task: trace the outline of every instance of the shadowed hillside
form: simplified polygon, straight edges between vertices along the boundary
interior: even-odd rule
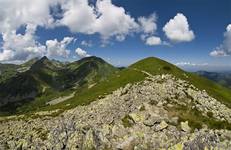
[[[100,58],[95,57],[91,57],[85,58],[79,61],[74,62],[65,64],[61,62],[53,60],[49,60],[46,56],[36,61],[32,60],[21,66],[25,66],[31,63],[31,67],[26,71],[21,73],[19,72],[10,78],[1,83],[0,84],[1,93],[0,94],[0,98],[1,106],[7,105],[4,109],[4,111],[6,107],[9,111],[15,111],[17,107],[21,106],[25,103],[32,102],[37,99],[42,99],[43,106],[45,101],[50,101],[54,96],[54,98],[66,91],[75,90],[95,84],[105,79],[112,74],[117,71],[117,69]]]

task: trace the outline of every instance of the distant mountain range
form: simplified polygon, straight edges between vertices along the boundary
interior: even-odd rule
[[[204,77],[209,79],[222,85],[223,86],[230,88],[231,88],[231,72],[211,72],[203,71],[199,71],[195,73],[197,74]]]
[[[36,58],[29,61],[21,65],[1,64],[0,68],[1,72],[0,79],[0,106],[8,106],[7,109],[13,110],[22,105],[33,100],[37,97],[45,96],[50,95],[54,93],[60,93],[72,89],[80,89],[86,86],[89,86],[106,79],[110,75],[119,70],[100,58],[96,57],[88,57],[74,62],[68,63],[64,63],[54,60],[50,60],[45,56],[40,59]]]

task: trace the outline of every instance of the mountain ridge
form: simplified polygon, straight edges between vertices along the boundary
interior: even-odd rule
[[[180,79],[187,80],[201,90],[205,90],[212,96],[228,106],[231,107],[231,95],[230,90],[214,83],[204,78],[198,76],[192,73],[189,73],[182,70],[174,65],[160,59],[153,57],[146,58],[135,63],[126,68],[120,70],[105,62],[103,59],[93,56],[94,57],[89,57],[73,62],[61,65],[57,62],[50,60],[45,57],[37,61],[39,65],[41,61],[48,63],[48,67],[44,66],[40,67],[36,63],[32,65],[32,69],[27,71],[26,75],[29,71],[29,75],[33,80],[35,86],[38,82],[40,86],[36,86],[35,91],[40,94],[39,98],[19,108],[21,112],[32,110],[66,109],[72,108],[78,105],[84,105],[88,104],[94,100],[123,86],[129,83],[133,83],[138,82],[144,80],[147,75],[145,72],[152,75],[167,74],[171,74]],[[47,106],[45,105],[48,101],[59,97],[63,95],[67,95],[74,92],[78,93],[69,99],[54,106]],[[62,89],[71,89],[65,92],[66,91]],[[48,95],[45,97],[42,95]],[[47,72],[47,68],[49,69]]]
[[[13,149],[19,147],[23,149],[44,147],[44,149],[69,149],[73,148],[80,149],[132,149],[136,148],[145,150],[166,148],[173,149],[204,149],[214,147],[221,147],[226,150],[231,146],[229,142],[231,138],[231,90],[221,86],[205,78],[199,76],[193,73],[186,72],[175,66],[165,61],[154,57],[150,57],[139,61],[122,70],[116,69],[111,69],[112,65],[105,63],[99,58],[91,57],[65,65],[67,70],[62,70],[63,67],[59,67],[48,65],[53,61],[43,60],[34,71],[27,70],[35,76],[23,72],[25,79],[29,79],[26,75],[33,78],[43,79],[37,73],[41,71],[48,75],[54,75],[57,77],[67,76],[61,80],[67,82],[74,81],[75,77],[86,77],[79,80],[82,81],[86,79],[91,85],[85,83],[79,88],[74,88],[67,92],[58,91],[52,90],[47,87],[38,99],[33,100],[17,108],[18,115],[0,117],[0,148]],[[93,81],[100,81],[92,86]],[[20,135],[20,140],[18,140],[16,135]],[[20,77],[17,81],[24,81]],[[109,76],[105,79],[105,73]],[[61,69],[61,74],[57,74]],[[21,86],[16,86],[20,90]],[[49,68],[49,72],[45,71]],[[12,136],[8,136],[10,132]],[[103,78],[98,78],[98,75]]]
[[[79,61],[73,62],[66,64],[53,60],[50,60],[45,56],[33,63],[29,69],[25,72],[19,73],[3,83],[0,84],[0,89],[2,89],[0,96],[2,104],[3,105],[7,104],[7,101],[11,102],[22,101],[26,100],[33,99],[42,94],[46,94],[46,91],[53,93],[61,92],[74,87],[81,87],[87,84],[92,84],[92,82],[98,82],[105,79],[109,75],[118,70],[101,59],[94,57],[87,58],[83,60]],[[27,81],[27,79],[30,79],[30,82],[18,82],[23,80]],[[16,83],[16,88],[13,88],[15,82],[20,84],[18,86]],[[71,68],[70,66],[76,66],[75,68]],[[20,85],[25,85],[25,89],[23,86]],[[6,89],[5,91],[5,87],[9,87]],[[103,72],[106,71],[106,73]],[[28,95],[28,97],[25,96]]]

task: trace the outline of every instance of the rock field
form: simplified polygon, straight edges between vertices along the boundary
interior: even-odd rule
[[[147,77],[144,81],[133,84],[128,84],[124,87],[122,87],[103,98],[97,100],[86,106],[79,106],[73,109],[64,112],[58,116],[54,117],[41,117],[34,119],[19,119],[15,120],[1,121],[0,126],[0,150],[9,149],[20,149],[24,150],[31,149],[49,149],[60,150],[64,149],[77,150],[108,150],[112,149],[125,150],[135,150],[170,149],[198,150],[215,148],[218,149],[231,149],[231,131],[223,129],[211,129],[205,124],[199,129],[192,126],[188,120],[182,120],[177,114],[178,108],[184,108],[198,111],[202,117],[212,118],[217,121],[225,121],[231,124],[231,109],[226,106],[217,100],[211,97],[204,91],[200,91],[192,85],[185,81],[176,78],[170,75],[157,75]]]

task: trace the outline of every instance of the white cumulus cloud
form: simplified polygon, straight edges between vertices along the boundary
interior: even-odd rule
[[[2,50],[0,53],[0,61],[16,61],[14,60],[21,61],[26,60],[43,55],[46,53],[46,47],[43,45],[42,45],[35,40],[35,33],[36,27],[33,25],[27,25],[26,29],[25,34],[16,34],[16,31],[14,30],[10,32],[7,32],[2,34],[3,42]]]
[[[231,55],[231,24],[229,24],[226,28],[226,32],[224,34],[224,40],[222,44],[218,47],[213,50],[210,54],[210,56],[218,57],[219,56],[227,56]]]
[[[121,40],[125,39],[126,36],[138,28],[138,24],[134,21],[136,20],[128,14],[126,12],[124,8],[123,7],[119,7],[113,4],[112,4],[111,0],[98,0],[96,4],[97,15],[98,13],[99,15],[95,23],[95,27],[96,31],[100,33],[102,35],[103,39],[107,39],[113,36],[115,36],[117,40]]]
[[[150,15],[136,18],[132,17],[125,9],[124,7],[113,4],[111,0],[97,0],[93,2],[89,0],[0,0],[0,36],[2,36],[2,41],[0,49],[0,62],[13,61],[25,61],[34,57],[37,57],[45,55],[52,57],[60,56],[67,57],[70,53],[67,47],[73,40],[72,38],[68,37],[60,41],[56,39],[51,39],[42,44],[37,40],[42,38],[36,35],[38,27],[48,29],[63,26],[68,27],[72,33],[81,33],[90,35],[93,34],[99,34],[101,38],[101,44],[104,45],[111,43],[112,38],[118,41],[124,41],[127,36],[137,34],[142,37],[145,44],[150,45],[156,45],[165,43],[156,35],[157,25],[157,15],[154,13]],[[83,41],[79,44],[83,46],[91,46],[91,42]],[[26,28],[25,33],[18,30]]]
[[[158,45],[162,44],[162,42],[160,38],[156,36],[155,35],[157,28],[157,17],[155,13],[151,14],[150,16],[146,17],[143,16],[138,18],[138,22],[140,26],[140,31],[142,32],[141,37],[142,40],[145,41],[145,44],[151,46]]]
[[[64,37],[62,41],[58,41],[57,39],[51,40],[47,40],[46,43],[47,51],[47,55],[51,57],[61,56],[64,57],[68,57],[70,53],[70,52],[67,48],[67,46],[75,39],[72,37]]]
[[[0,30],[2,32],[6,32],[10,31],[15,30],[21,26],[29,23],[38,26],[38,25],[42,26],[47,25],[47,26],[51,25],[54,20],[50,14],[50,7],[56,4],[58,0],[51,0],[53,1],[45,0],[0,0],[0,25],[1,23]]]
[[[2,40],[2,45],[0,49],[0,61],[15,62],[20,62],[25,61],[34,57],[38,57],[46,54],[46,46],[39,43],[36,38],[36,30],[38,26],[47,27],[53,27],[54,20],[50,12],[51,7],[57,4],[58,0],[46,1],[48,0],[10,0],[4,1],[6,0],[0,0],[0,33],[2,36],[3,42]],[[25,27],[25,34],[17,33],[17,30],[21,27]]]
[[[215,50],[211,52],[210,51],[210,56],[217,57],[219,57],[228,56],[228,55],[225,51],[221,50]]]
[[[107,40],[112,37],[114,37],[118,40],[121,41],[125,39],[125,37],[138,28],[138,24],[136,23],[134,18],[133,18],[128,14],[126,12],[124,8],[123,7],[119,7],[113,4],[112,4],[111,0],[97,0],[96,5],[90,5],[88,1],[89,0],[67,0],[69,1],[64,1],[61,6],[64,11],[63,18],[57,22],[59,23],[57,24],[64,25],[68,27],[69,27],[71,31],[76,33],[78,32],[86,34],[90,34],[99,33],[101,36],[103,40]]]
[[[67,26],[73,32],[78,32],[87,34],[91,34],[95,33],[94,25],[96,20],[96,15],[94,11],[94,7],[89,5],[88,0],[66,0],[61,2],[61,7],[64,12],[61,20],[58,20],[58,23],[61,25]]]
[[[169,20],[163,28],[163,30],[168,39],[169,39],[173,42],[187,42],[192,41],[195,37],[194,32],[191,30],[190,29],[189,24],[187,19],[182,13],[178,13],[174,18]]]
[[[77,48],[75,51],[77,55],[81,58],[88,57],[92,56],[90,55],[84,50],[80,48]]]
[[[146,40],[146,45],[154,46],[155,45],[160,45],[161,43],[161,39],[159,37],[151,36],[152,37],[148,37]]]
[[[50,57],[60,56],[62,57],[66,57],[69,55],[69,51],[66,48],[69,43],[74,39],[70,37],[66,37],[61,41],[60,42],[55,39],[53,40],[47,40],[45,45],[43,45],[37,41],[36,40],[35,32],[36,30],[36,26],[30,24],[26,26],[25,34],[17,34],[15,30],[10,32],[4,33],[3,34],[3,43],[0,54],[0,61],[5,62],[22,62],[26,61],[35,57],[40,57],[46,55]]]
[[[140,25],[141,30],[145,33],[148,34],[152,34],[157,30],[157,26],[156,21],[157,21],[157,17],[155,13],[151,14],[149,17],[145,17],[143,16],[138,18],[138,21]]]

